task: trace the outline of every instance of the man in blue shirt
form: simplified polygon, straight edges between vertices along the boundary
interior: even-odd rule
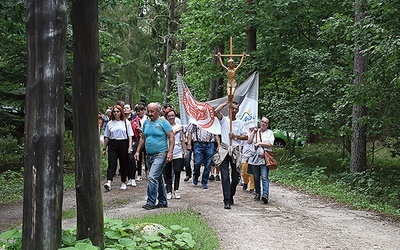
[[[134,156],[138,161],[140,152],[143,146],[145,146],[146,152],[146,160],[149,167],[147,196],[147,203],[141,207],[147,210],[149,210],[156,208],[164,208],[168,206],[167,202],[165,185],[163,180],[162,173],[166,163],[172,161],[173,152],[175,137],[170,123],[165,119],[160,117],[161,105],[157,103],[150,103],[147,107],[148,115],[149,119],[144,122],[142,128],[143,132],[139,141],[138,147]],[[158,196],[158,203],[156,206],[156,200]]]

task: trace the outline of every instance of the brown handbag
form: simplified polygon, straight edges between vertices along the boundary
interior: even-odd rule
[[[271,170],[276,170],[277,168],[277,162],[275,158],[274,157],[274,153],[271,151],[269,151],[265,150],[264,153],[265,164],[268,169]],[[260,130],[259,132],[260,136],[260,140],[262,141],[261,132]]]
[[[268,169],[271,170],[276,170],[277,168],[277,162],[275,158],[274,157],[274,153],[271,151],[264,151],[265,164]]]

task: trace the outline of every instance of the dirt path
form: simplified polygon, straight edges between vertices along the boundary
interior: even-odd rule
[[[113,218],[123,218],[129,216],[138,216],[150,213],[160,213],[189,208],[198,210],[217,232],[220,240],[220,249],[226,250],[237,249],[331,249],[400,249],[400,225],[373,213],[354,210],[330,201],[272,184],[270,188],[270,204],[264,205],[260,202],[255,202],[252,195],[238,187],[238,191],[235,197],[235,203],[230,211],[223,209],[221,186],[220,182],[210,182],[208,190],[204,190],[190,182],[181,182],[181,190],[182,198],[170,200],[168,208],[149,211],[140,208],[146,202],[146,194],[147,180],[139,181],[137,187],[131,187],[124,191],[119,190],[119,184],[117,180],[113,185],[113,190],[104,194],[105,216]],[[10,224],[18,225],[22,219],[22,203],[18,203],[0,207],[0,230],[4,230]],[[64,196],[64,209],[70,209],[75,207],[75,196],[74,191],[67,191]],[[63,222],[63,228],[70,228],[76,224],[75,218]]]

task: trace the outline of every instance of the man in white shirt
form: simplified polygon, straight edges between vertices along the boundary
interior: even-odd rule
[[[230,102],[226,101],[215,109],[215,113],[221,124],[221,147],[229,147],[232,149],[230,154],[227,154],[222,162],[220,167],[221,175],[221,180],[223,192],[224,202],[224,209],[230,209],[234,202],[233,197],[236,192],[236,188],[239,182],[240,178],[240,173],[236,167],[241,165],[239,146],[240,148],[240,141],[247,140],[248,136],[242,121],[235,118],[239,110],[239,105],[236,101],[232,103],[232,132],[230,132],[230,121],[229,117],[222,115],[221,110]],[[231,170],[231,174],[229,177],[229,167]],[[230,141],[232,141],[232,145],[230,145]]]

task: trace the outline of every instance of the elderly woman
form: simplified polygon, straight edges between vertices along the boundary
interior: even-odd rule
[[[116,173],[117,167],[117,161],[119,160],[121,179],[122,183],[120,189],[125,191],[126,187],[126,181],[128,173],[128,154],[132,152],[132,138],[133,134],[132,127],[129,121],[125,119],[122,107],[116,104],[112,109],[110,120],[107,124],[106,128],[104,132],[104,142],[103,153],[105,156],[108,147],[108,158],[107,181],[104,185],[104,187],[107,191],[111,191],[111,184]]]
[[[171,125],[175,136],[175,143],[173,153],[172,161],[167,163],[165,167],[165,178],[167,195],[167,199],[171,199],[173,197],[176,199],[180,199],[179,185],[181,174],[184,164],[184,160],[186,152],[185,136],[182,125],[176,123],[176,111],[170,108],[165,109],[165,117]],[[173,192],[172,194],[172,183],[173,185]]]

